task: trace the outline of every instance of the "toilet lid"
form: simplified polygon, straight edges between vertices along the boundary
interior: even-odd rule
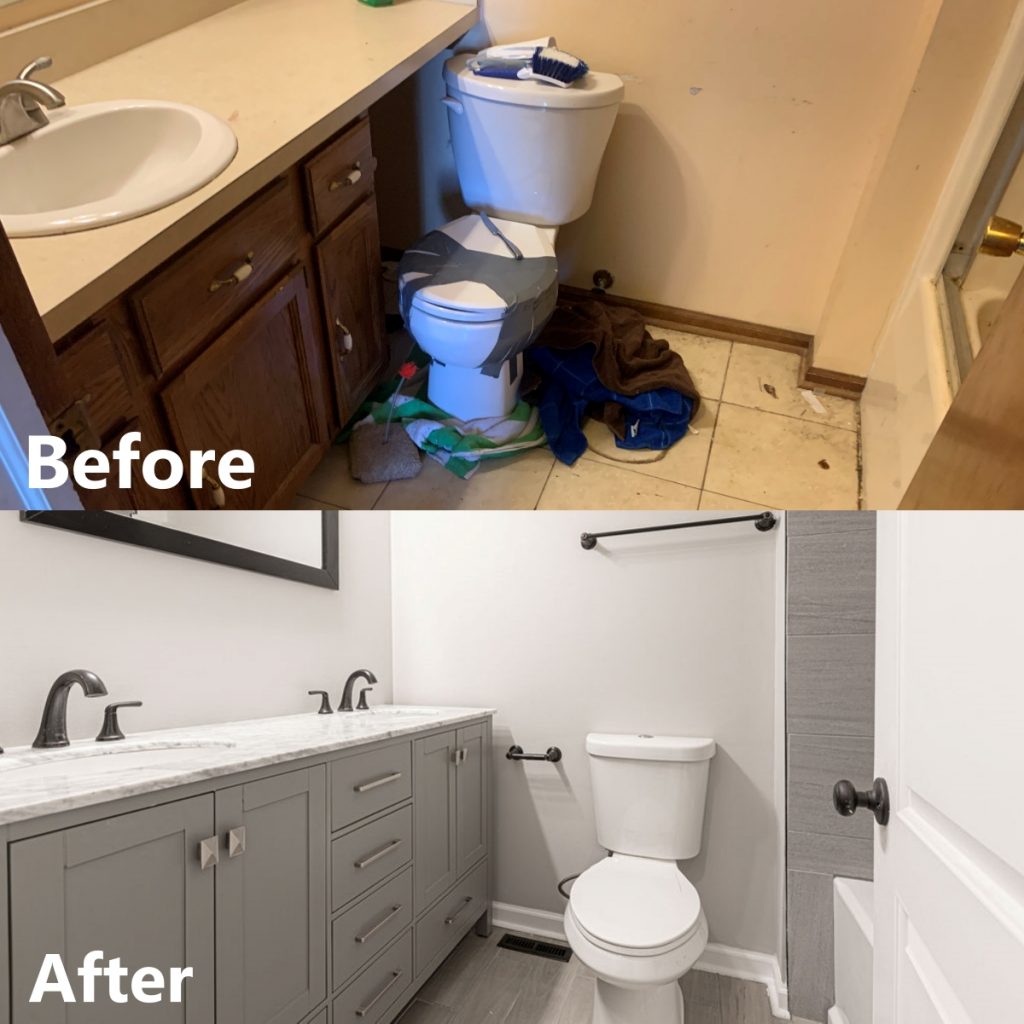
[[[437,317],[464,322],[491,322],[504,319],[509,310],[508,302],[487,284],[469,279],[459,280],[448,279],[441,283],[424,285],[413,295],[412,306]],[[551,231],[533,225],[492,218],[492,223],[519,248],[525,258],[547,257],[550,263],[543,266],[543,280],[534,284],[541,289],[554,286],[557,276]],[[451,222],[440,229],[465,249],[513,260],[514,256],[502,240],[490,232],[480,216],[473,214]],[[416,248],[414,244],[407,253],[414,258],[400,265],[400,286],[421,276],[404,268],[415,265]],[[434,271],[440,274],[448,267],[442,264]]]
[[[694,887],[679,870],[675,862],[616,855],[600,862],[583,873],[572,886],[570,904],[576,923],[600,945],[642,955],[678,946],[698,927],[701,914],[700,899]]]

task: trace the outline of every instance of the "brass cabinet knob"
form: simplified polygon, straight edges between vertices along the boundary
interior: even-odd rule
[[[1024,254],[1024,226],[1006,218],[995,216],[989,222],[979,251],[987,255],[1006,258],[1018,253]]]

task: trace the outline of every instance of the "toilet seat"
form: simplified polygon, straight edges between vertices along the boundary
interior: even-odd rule
[[[509,312],[508,303],[486,284],[469,279],[422,286],[413,293],[411,307],[429,315],[453,322],[488,323],[501,322]],[[492,234],[480,216],[474,214],[458,218],[439,229],[467,250],[513,260],[514,256],[501,238]],[[528,258],[546,257],[553,261],[555,256],[551,230],[532,225],[495,218],[491,218],[493,224]],[[553,287],[557,280],[557,266],[552,262],[540,282],[542,290]],[[440,275],[449,264],[440,264],[433,269]],[[416,275],[406,275],[408,281],[416,280]],[[416,245],[410,251],[415,256]]]
[[[576,925],[589,941],[603,950],[626,957],[654,957],[673,951],[686,944],[702,927],[704,922],[698,893],[673,862],[617,854],[598,863],[583,873],[572,886],[569,909]]]

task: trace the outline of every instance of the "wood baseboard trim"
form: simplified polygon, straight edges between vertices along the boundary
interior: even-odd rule
[[[561,285],[559,294],[568,301],[595,300],[611,305],[633,309],[642,315],[647,323],[658,327],[799,354],[802,358],[799,384],[803,387],[852,400],[859,399],[866,384],[865,378],[813,366],[814,336],[754,323],[621,296],[595,292],[573,286]]]
[[[739,320],[621,296],[595,292],[572,286],[561,285],[560,296],[572,301],[588,299],[600,301],[610,305],[631,308],[643,315],[647,324],[705,336],[792,352],[802,355],[810,351],[813,345],[813,336]]]
[[[813,348],[803,356],[800,375],[800,386],[846,399],[859,400],[867,383],[866,378],[820,367],[816,367],[812,364],[813,356]]]

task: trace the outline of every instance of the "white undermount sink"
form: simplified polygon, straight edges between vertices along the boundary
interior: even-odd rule
[[[231,128],[222,120],[195,107],[158,101],[116,101],[68,107],[48,112],[51,124],[0,149],[0,219],[10,237],[27,237],[77,232],[134,218],[174,203],[207,184],[229,165],[237,152],[237,141]]]

